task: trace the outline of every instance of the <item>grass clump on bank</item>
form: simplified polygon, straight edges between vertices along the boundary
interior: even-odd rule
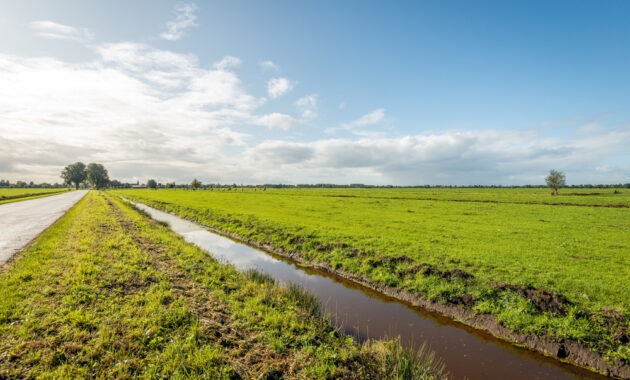
[[[610,189],[571,190],[575,195],[552,197],[570,205],[544,205],[551,197],[540,190],[514,189],[299,189],[256,191],[127,190],[118,192],[126,197],[294,254],[302,260],[326,265],[333,269],[356,275],[376,285],[402,289],[420,298],[470,309],[479,314],[492,314],[502,326],[523,334],[548,337],[558,342],[577,342],[611,360],[630,362],[630,236],[630,210],[626,208],[577,206],[583,204],[604,206],[612,204],[629,205],[627,193],[616,194]]]
[[[417,373],[432,379],[441,376],[441,370],[426,356],[413,356],[412,364],[407,363],[409,355],[396,342],[375,341],[359,344],[349,337],[338,334],[320,314],[317,302],[300,288],[280,285],[264,274],[252,272],[243,273],[226,264],[219,263],[202,250],[186,242],[166,227],[149,219],[115,197],[92,191],[14,260],[0,270],[0,287],[4,293],[0,300],[0,377],[96,377],[129,378],[133,377],[256,378],[416,378]]]

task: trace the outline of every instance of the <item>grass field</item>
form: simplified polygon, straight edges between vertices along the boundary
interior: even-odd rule
[[[515,331],[577,341],[610,358],[630,360],[630,208],[566,206],[538,204],[543,202],[600,205],[630,205],[629,190],[614,195],[613,189],[561,190],[561,193],[597,194],[552,196],[545,189],[296,189],[257,191],[128,190],[117,193],[142,202],[257,241],[296,252],[305,260],[327,263],[334,268],[357,274],[370,281],[404,289],[423,298],[473,308],[476,312],[493,314],[505,326]],[[496,201],[500,203],[468,202],[462,200]]]
[[[0,378],[226,378],[341,378],[419,378],[423,373],[432,378],[440,374],[429,355],[418,357],[400,348],[396,341],[375,341],[359,344],[349,337],[337,333],[320,313],[319,301],[298,287],[274,283],[272,278],[254,271],[243,273],[226,264],[219,263],[205,252],[186,242],[165,226],[153,221],[116,197],[92,190],[70,211],[9,264],[0,267],[0,366]]]
[[[48,188],[0,188],[0,204],[7,203],[29,199],[37,198],[50,195],[56,194],[62,192],[69,191],[65,188],[54,189]]]
[[[386,198],[393,199],[402,198],[424,200],[479,201],[485,201],[509,203],[539,203],[560,204],[625,206],[630,208],[630,189],[561,189],[558,196],[552,195],[550,189],[538,188],[377,188],[321,188],[295,188],[281,189],[269,188],[264,192],[310,196],[331,196],[373,198]]]

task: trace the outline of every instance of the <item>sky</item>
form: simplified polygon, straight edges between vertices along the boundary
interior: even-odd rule
[[[111,177],[123,181],[189,182],[195,177],[205,183],[318,183],[394,185],[507,185],[542,184],[550,169],[563,170],[569,184],[630,183],[630,2],[624,1],[342,1],[63,1],[0,1],[0,179],[58,183],[63,166],[76,161],[104,163]]]

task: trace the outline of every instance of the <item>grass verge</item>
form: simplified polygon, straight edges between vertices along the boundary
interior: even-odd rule
[[[65,189],[61,189],[50,191],[50,189],[0,189],[0,204],[10,203],[20,201],[31,199],[35,199],[58,194],[69,191],[70,190]]]
[[[151,220],[114,197],[93,190],[61,219],[45,232],[0,274],[0,288],[4,291],[0,303],[0,377],[75,377],[148,378],[165,377],[226,378],[388,378],[407,379],[441,377],[443,372],[430,355],[402,350],[396,341],[372,341],[360,344],[332,329],[313,297],[298,287],[278,284],[263,274],[255,272],[243,273],[226,264],[219,263],[202,250],[186,242],[166,227]]]

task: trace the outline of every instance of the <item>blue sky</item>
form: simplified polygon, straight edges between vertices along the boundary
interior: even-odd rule
[[[305,2],[283,1],[141,2],[18,1],[0,4],[0,147],[0,178],[57,181],[61,166],[75,160],[103,162],[113,178],[188,182],[195,176],[205,182],[292,183],[315,182],[389,184],[539,184],[550,168],[566,171],[568,183],[617,183],[630,181],[630,43],[629,4],[625,2],[498,2]]]

